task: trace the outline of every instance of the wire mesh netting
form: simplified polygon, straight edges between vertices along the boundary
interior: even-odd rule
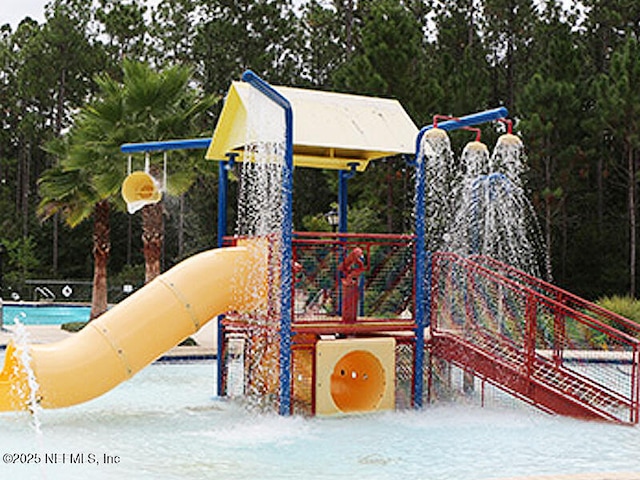
[[[341,315],[342,307],[348,300],[344,285],[351,280],[354,284],[353,295],[358,295],[358,316],[382,319],[401,318],[412,318],[413,278],[413,248],[410,236],[371,236],[361,237],[345,234],[344,236],[298,235],[294,242],[294,260],[296,264],[294,304],[294,314],[297,319],[307,321],[324,320]],[[361,252],[359,271],[349,270],[345,262],[355,252]]]

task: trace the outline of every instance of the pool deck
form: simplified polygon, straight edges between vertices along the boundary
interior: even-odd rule
[[[640,472],[604,472],[600,473],[573,474],[565,475],[547,475],[537,476],[515,477],[497,477],[491,480],[640,480]]]
[[[215,358],[217,347],[217,333],[216,322],[209,322],[191,337],[197,342],[198,346],[188,346],[176,347],[162,354],[156,361],[186,361],[211,360]],[[28,333],[29,343],[38,344],[45,344],[57,342],[76,334],[62,330],[59,325],[32,325],[26,327]],[[4,350],[14,334],[14,325],[6,325],[0,332],[0,350]]]

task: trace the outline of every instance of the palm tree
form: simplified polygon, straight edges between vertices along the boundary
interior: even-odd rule
[[[112,97],[110,100],[102,99],[82,109],[76,117],[74,127],[65,139],[49,142],[44,148],[61,160],[58,165],[43,172],[39,180],[39,193],[41,198],[38,208],[39,217],[46,219],[59,212],[72,229],[88,218],[93,217],[93,236],[92,251],[94,262],[94,270],[90,319],[96,318],[108,309],[107,266],[111,248],[109,219],[111,206],[111,199],[116,191],[120,176],[109,162],[98,162],[93,159],[113,157],[113,149],[104,135],[105,131],[95,124],[94,113],[97,109],[105,111],[109,102],[114,102]]]
[[[61,213],[67,224],[73,228],[93,214],[94,218],[93,241],[94,273],[92,295],[92,304],[90,319],[96,318],[108,308],[107,291],[107,263],[111,247],[109,231],[109,212],[110,206],[108,200],[100,199],[87,178],[83,178],[86,172],[76,168],[66,168],[59,165],[44,172],[39,181],[41,200],[38,213],[41,217],[46,219],[57,213]]]
[[[130,114],[128,118],[127,141],[160,140],[185,137],[193,132],[195,120],[216,101],[216,97],[210,96],[199,99],[195,91],[189,88],[191,70],[184,67],[170,67],[159,73],[141,63],[125,62],[124,73],[125,104]],[[142,211],[142,237],[145,260],[145,283],[160,274],[163,239],[163,204],[159,203],[145,206]],[[185,164],[182,157],[178,171],[173,171],[168,183],[169,193],[177,195],[185,192],[195,179],[195,169],[192,164]],[[151,163],[150,173],[157,178],[161,170],[158,165]]]
[[[109,213],[112,206],[123,210],[124,206],[119,194],[121,185],[126,175],[126,162],[119,150],[121,143],[182,137],[193,133],[196,118],[217,100],[211,96],[201,96],[189,85],[191,70],[185,67],[170,67],[159,72],[142,63],[125,60],[123,64],[123,81],[119,82],[105,75],[96,78],[99,89],[96,99],[82,108],[76,116],[74,126],[64,142],[51,144],[48,149],[60,157],[59,164],[44,173],[40,180],[41,200],[39,212],[45,218],[59,211],[71,227],[94,215],[93,249],[94,259],[94,272],[92,304],[92,319],[107,309],[106,266],[110,251],[109,228]],[[145,206],[143,213],[143,237],[146,269],[145,282],[160,273],[160,255],[163,239],[162,204]],[[185,192],[196,177],[192,162],[184,161],[172,166],[169,177],[170,193],[179,194]],[[152,172],[158,167],[152,164]]]

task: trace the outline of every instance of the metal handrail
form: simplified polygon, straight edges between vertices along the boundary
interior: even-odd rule
[[[436,252],[434,256],[434,282],[439,278],[439,261],[447,261],[460,266],[467,275],[475,274],[494,284],[501,285],[521,296],[524,302],[522,341],[522,346],[500,333],[482,330],[497,341],[501,338],[509,341],[520,352],[527,377],[533,379],[534,364],[542,360],[547,361],[546,357],[540,357],[536,349],[537,322],[538,308],[542,306],[555,313],[559,322],[563,318],[571,318],[579,324],[601,333],[614,340],[629,353],[631,361],[631,377],[627,393],[614,392],[624,398],[624,403],[629,409],[629,423],[637,423],[639,406],[638,377],[640,370],[640,339],[616,328],[601,320],[575,309],[573,305],[567,305],[562,298],[553,298],[535,289],[529,284],[519,282],[468,258],[450,252]],[[604,393],[611,395],[612,391],[604,384],[596,379],[574,371],[565,370],[562,352],[566,351],[563,330],[553,327],[553,364],[558,371],[562,371],[574,378],[581,378],[585,383],[593,385]],[[441,333],[435,308],[432,315],[432,333],[435,337],[440,334],[448,335],[446,330]],[[590,409],[602,410],[597,406],[587,404]],[[473,312],[467,310],[465,316],[473,316]],[[467,279],[474,284],[474,278]],[[434,285],[437,293],[438,283]],[[465,299],[466,309],[469,307]],[[606,417],[610,415],[603,411]]]
[[[544,289],[546,295],[553,295],[556,299],[562,303],[570,301],[574,304],[574,308],[579,308],[584,309],[609,320],[614,321],[622,326],[640,334],[640,324],[578,296],[570,292],[541,279],[532,276],[512,266],[499,261],[487,256],[477,255],[473,255],[469,257],[472,261],[480,264],[487,265],[491,269],[499,269],[509,274],[515,276],[519,279],[536,288]]]
[[[54,301],[56,297],[56,296],[52,290],[45,286],[41,287],[39,286],[34,288],[34,293],[33,297],[34,301],[38,301],[38,294],[40,294],[43,299],[47,301]]]

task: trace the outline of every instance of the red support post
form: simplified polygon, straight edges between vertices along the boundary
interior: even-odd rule
[[[565,315],[563,310],[556,308],[554,314],[553,343],[553,358],[556,368],[560,368],[562,366],[566,332],[565,321]],[[562,295],[558,295],[557,301],[563,305],[565,301]]]
[[[635,345],[633,351],[633,361],[631,377],[631,408],[630,421],[633,425],[639,423],[640,407],[640,383],[638,380],[640,360],[640,353],[637,345]]]
[[[537,321],[537,298],[530,293],[526,296],[525,318],[526,326],[525,324],[526,331],[524,345],[525,361],[527,376],[530,377],[533,375],[536,350],[535,352],[536,343]]]

